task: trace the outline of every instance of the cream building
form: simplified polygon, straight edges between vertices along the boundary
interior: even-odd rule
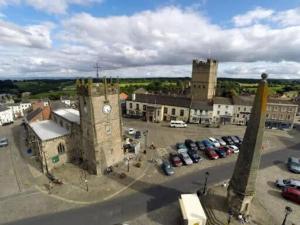
[[[11,109],[6,107],[7,106],[1,105],[0,106],[0,125],[2,125],[10,123],[14,121],[14,119],[13,114]]]

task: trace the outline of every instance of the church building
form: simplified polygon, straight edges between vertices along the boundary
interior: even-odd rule
[[[88,170],[90,173],[100,175],[109,167],[123,160],[124,154],[122,147],[122,133],[121,118],[119,96],[119,84],[107,83],[105,78],[103,83],[93,83],[91,79],[87,81],[83,80],[77,80],[76,85],[79,104],[79,110],[64,108],[51,110],[50,120],[38,121],[26,124],[27,132],[27,143],[39,159],[43,173],[48,173],[54,168],[59,166],[67,162],[73,162],[79,164]]]

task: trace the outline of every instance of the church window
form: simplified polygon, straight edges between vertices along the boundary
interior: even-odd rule
[[[217,115],[220,115],[220,111],[217,111]]]
[[[222,105],[218,105],[218,108],[222,107],[220,106]]]
[[[203,85],[203,89],[205,89],[205,85]]]
[[[133,109],[132,108],[132,103],[130,103],[129,106],[129,108]]]
[[[139,110],[139,104],[136,104],[136,110]]]
[[[289,115],[287,115],[287,119],[290,120],[291,118],[291,116]]]
[[[239,114],[237,114],[237,118],[239,118]]]
[[[61,119],[60,124],[60,126],[63,127],[63,121]]]
[[[65,148],[64,144],[60,143],[57,148],[58,152],[58,154],[64,154],[65,152]]]
[[[195,88],[198,86],[194,85],[194,89]]]
[[[146,105],[143,105],[143,109],[145,112],[146,108]]]

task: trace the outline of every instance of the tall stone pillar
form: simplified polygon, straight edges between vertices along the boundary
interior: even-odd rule
[[[260,80],[249,121],[240,150],[239,154],[232,177],[229,184],[227,196],[228,200],[229,208],[235,213],[241,213],[248,214],[251,206],[251,202],[255,194],[255,190],[257,174],[259,168],[261,156],[262,143],[265,125],[266,112],[268,91],[267,78],[267,74],[261,74],[262,80]]]

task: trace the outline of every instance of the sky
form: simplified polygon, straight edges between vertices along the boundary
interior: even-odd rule
[[[200,59],[213,58],[219,61],[218,77],[249,78],[259,78],[261,73],[266,72],[272,78],[300,79],[300,0],[239,0],[132,0],[0,0],[0,79],[12,78],[10,79],[43,78],[91,77],[96,75],[94,65],[100,63],[101,76],[126,77],[182,77],[191,76],[192,64],[192,59]]]

